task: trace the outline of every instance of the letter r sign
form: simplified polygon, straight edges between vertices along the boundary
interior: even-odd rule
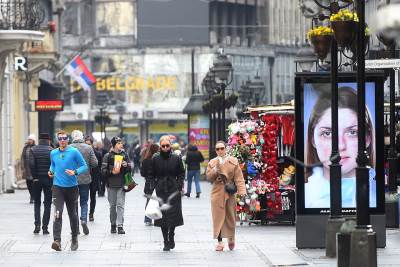
[[[28,67],[27,69],[27,59],[26,57],[18,56],[16,57],[15,58],[15,63],[14,61],[15,71],[27,71]]]

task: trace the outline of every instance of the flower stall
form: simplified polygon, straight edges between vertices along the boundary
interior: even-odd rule
[[[265,224],[270,221],[287,221],[293,224],[295,220],[294,205],[294,194],[295,190],[294,181],[295,168],[287,157],[293,155],[294,139],[294,108],[293,104],[284,104],[279,105],[248,108],[248,111],[251,115],[251,119],[234,122],[228,128],[228,153],[238,159],[245,178],[248,194],[245,199],[237,199],[237,211],[241,224],[245,221],[252,223],[260,223]]]

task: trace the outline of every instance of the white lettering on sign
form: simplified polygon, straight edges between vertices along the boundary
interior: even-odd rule
[[[17,71],[27,71],[27,59],[24,57],[18,56],[16,57],[15,58],[15,64],[14,64],[16,72]]]
[[[366,60],[365,63],[365,68],[373,69],[396,68],[400,68],[400,59],[381,59],[377,60]]]

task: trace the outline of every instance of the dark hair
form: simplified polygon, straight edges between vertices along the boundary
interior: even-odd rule
[[[306,147],[306,163],[309,165],[314,164],[320,162],[316,149],[315,150],[313,135],[315,127],[319,122],[322,116],[327,109],[331,108],[331,92],[323,92],[319,97],[311,113],[308,125]],[[339,108],[343,108],[350,109],[356,113],[357,113],[357,92],[353,88],[349,87],[342,87],[338,89],[339,93],[338,104]],[[369,156],[369,162],[370,166],[375,166],[375,143],[373,126],[370,114],[367,107],[366,109],[366,137],[370,137],[371,143],[367,149],[367,153]],[[311,174],[311,170],[309,170],[306,175],[307,179]]]
[[[93,140],[88,134],[85,138],[85,142],[87,141],[91,141],[90,142],[93,146]]]
[[[144,154],[143,160],[144,159],[151,159],[153,155],[159,151],[159,146],[156,144],[151,144],[146,150]]]

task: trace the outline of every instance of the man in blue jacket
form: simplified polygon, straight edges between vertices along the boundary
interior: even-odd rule
[[[48,173],[49,177],[53,178],[53,202],[55,207],[54,214],[53,231],[54,241],[51,247],[57,251],[61,251],[61,240],[62,218],[63,208],[65,203],[67,208],[72,235],[71,250],[74,251],[78,249],[78,242],[77,237],[79,229],[79,221],[76,207],[78,202],[79,194],[78,183],[77,176],[88,171],[88,168],[84,159],[80,152],[75,148],[68,146],[68,134],[64,131],[58,131],[57,136],[59,145],[59,149],[54,149],[51,153],[51,162],[50,169]]]

